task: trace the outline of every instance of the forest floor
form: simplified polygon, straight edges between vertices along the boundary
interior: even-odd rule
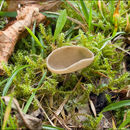
[[[1,95],[0,100],[1,102],[0,117],[1,122],[0,127],[4,130],[21,129],[19,128],[54,130],[92,130],[97,129],[101,130],[110,128],[115,129],[125,129],[130,128],[130,111],[129,107],[130,103],[130,77],[129,73],[130,69],[130,23],[129,24],[130,16],[129,14],[130,10],[130,1],[104,1],[96,0],[98,1],[77,0],[73,1],[63,0],[56,11],[45,11],[40,13],[46,16],[46,20],[38,25],[34,22],[32,31],[26,28],[27,36],[18,40],[13,53],[9,59],[8,64],[2,63],[2,67],[4,71],[4,75],[0,76],[0,93]],[[79,71],[67,74],[56,74],[49,71],[46,63],[46,59],[51,52],[56,49],[63,46],[73,46],[71,45],[81,46],[87,48],[94,53],[94,60],[91,65]],[[15,12],[8,12],[2,11],[0,19],[0,29],[3,30],[9,22],[15,20],[16,14]],[[9,3],[5,1],[2,7],[2,9],[7,7]]]

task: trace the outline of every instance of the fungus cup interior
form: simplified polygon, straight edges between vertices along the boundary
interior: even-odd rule
[[[68,46],[66,47],[62,47],[55,50],[49,55],[48,59],[48,63],[50,67],[56,70],[64,69],[82,60],[91,58],[93,57],[93,53],[88,50],[88,49],[84,47],[74,46]]]

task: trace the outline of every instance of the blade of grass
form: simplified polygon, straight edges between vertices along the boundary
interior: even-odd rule
[[[130,100],[126,100],[122,101],[118,101],[120,102],[113,103],[104,108],[102,112],[104,112],[117,109],[121,107],[128,106],[130,105]]]
[[[93,31],[92,30],[92,3],[91,3],[89,15],[89,20],[88,24],[89,28],[89,32]]]
[[[64,10],[61,12],[56,24],[56,28],[54,34],[54,40],[53,38],[54,42],[57,38],[59,34],[62,30],[65,24],[67,19],[67,15],[66,10]]]
[[[112,37],[110,37],[103,45],[100,49],[101,51],[112,39]]]
[[[45,78],[47,72],[45,72],[42,77],[39,83],[38,82],[38,86],[35,92],[34,91],[28,100],[23,110],[24,113],[26,114],[28,110],[28,109],[32,102],[38,89],[41,85],[43,82],[43,81]]]
[[[9,123],[11,129],[14,129],[12,130],[17,129],[16,127],[17,125],[15,121],[11,116],[10,114],[9,116],[9,121],[10,125]]]
[[[43,125],[42,129],[43,128],[45,130],[65,130],[63,128],[55,127],[47,125]]]
[[[5,130],[7,125],[7,122],[9,118],[11,110],[11,106],[13,98],[12,96],[7,107],[6,108],[6,109],[4,117],[4,121],[2,126],[2,130]]]
[[[0,4],[1,4],[0,7],[0,12],[2,8],[5,0],[2,0]]]
[[[83,13],[87,23],[89,22],[89,15],[88,10],[85,4],[84,0],[80,0],[80,2],[82,9]]]
[[[125,32],[117,32],[115,36],[111,36],[111,37],[106,40],[108,41],[105,41],[105,43],[103,45],[100,49],[101,51],[113,38],[120,34],[125,34]]]
[[[43,47],[45,47],[45,45],[44,45],[42,37],[40,33],[38,33],[38,37]],[[44,59],[45,54],[44,56],[44,51],[45,50],[41,49],[41,54]]]
[[[126,126],[126,125],[130,123],[130,118],[129,117],[124,121],[123,121],[119,127],[119,129],[121,129]]]
[[[1,107],[1,111],[0,116],[1,114],[1,121],[0,119],[1,123],[1,127],[3,124],[3,114],[4,116],[3,111],[4,105],[5,105],[3,100],[2,100],[0,96]]]
[[[7,94],[8,90],[11,85],[14,78],[20,70],[21,70],[27,67],[32,66],[30,65],[23,65],[25,66],[21,66],[16,69],[12,74],[10,78],[9,77],[8,81],[5,86],[3,90],[2,96],[5,96]]]
[[[55,18],[58,19],[59,13],[58,14],[55,14],[54,12],[52,13],[52,12],[48,12],[47,10],[46,12],[42,12],[43,15],[45,15],[46,17],[48,17],[48,18]],[[54,13],[54,14],[53,13]]]
[[[32,38],[32,53],[35,53],[36,52],[35,45],[35,41],[33,37]],[[35,20],[33,27],[33,31],[32,31],[35,36],[35,34],[36,22]]]
[[[6,79],[1,82],[0,81],[0,86],[7,82],[8,80],[8,78]]]
[[[71,29],[68,29],[65,33],[65,37],[67,37],[74,29],[75,25],[73,25],[69,28]]]
[[[29,33],[34,39],[39,46],[43,49],[44,49],[44,48],[40,42],[39,40],[28,27],[25,26],[25,27]]]
[[[10,12],[0,11],[0,16],[7,17],[16,17],[17,16],[17,12]]]
[[[113,0],[109,0],[110,5],[109,3],[110,7],[110,12],[111,14],[110,19],[111,23],[113,20],[114,8],[114,1]]]

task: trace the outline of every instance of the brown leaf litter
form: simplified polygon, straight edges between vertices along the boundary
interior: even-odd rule
[[[17,101],[14,97],[11,105],[11,107],[16,113],[17,111],[16,118],[17,116],[19,126],[24,126],[29,129],[32,130],[37,130],[35,129],[40,130],[42,129],[42,120],[36,117],[35,118],[36,114],[34,112],[33,115],[24,114],[22,111],[22,110],[19,105],[18,101]],[[6,105],[8,105],[11,99],[11,97],[7,96],[5,96],[1,98],[4,100],[4,101]]]
[[[6,27],[4,31],[0,31],[0,75],[4,74],[3,73],[2,65],[1,64],[2,62],[7,63],[9,58],[13,52],[15,47],[15,45],[25,31],[25,26],[32,29],[34,21],[38,22],[37,23],[37,25],[46,19],[46,17],[38,11],[46,10],[57,9],[57,7],[61,2],[58,0],[59,1],[54,0],[50,1],[49,2],[44,0],[42,1],[37,1],[33,0],[29,1],[18,0],[15,2],[11,0],[10,1],[6,1],[10,3],[9,4],[8,11],[13,11],[17,9],[16,7],[20,4],[24,6],[17,10],[17,14],[18,14],[15,21],[13,23],[12,22],[10,26]],[[41,3],[38,3],[39,2]]]

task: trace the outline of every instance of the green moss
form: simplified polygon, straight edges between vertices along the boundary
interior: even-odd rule
[[[17,98],[20,104],[21,105],[27,101],[32,94],[37,88],[39,82],[43,74],[47,71],[47,74],[43,82],[37,91],[36,96],[43,103],[41,103],[46,109],[48,115],[50,116],[53,114],[49,112],[50,106],[50,101],[53,96],[53,111],[57,110],[64,100],[69,97],[68,101],[64,106],[68,113],[74,112],[73,109],[78,105],[82,106],[88,101],[90,97],[90,93],[94,93],[98,95],[103,92],[122,89],[128,85],[130,81],[130,77],[129,73],[125,73],[122,71],[123,67],[122,62],[124,62],[124,58],[125,56],[124,52],[118,50],[114,45],[121,46],[125,43],[121,40],[116,41],[112,44],[108,42],[105,47],[101,50],[102,46],[108,41],[109,41],[114,29],[114,23],[113,19],[108,18],[111,16],[110,4],[107,0],[103,3],[108,4],[107,8],[103,7],[103,12],[105,19],[102,16],[99,10],[97,1],[90,2],[85,0],[88,11],[91,3],[92,5],[92,24],[94,28],[92,32],[86,31],[84,33],[80,26],[69,20],[67,20],[66,24],[63,31],[59,35],[55,42],[53,40],[53,31],[52,24],[55,24],[56,19],[51,19],[51,23],[47,28],[42,24],[39,25],[39,28],[36,32],[36,36],[40,35],[44,44],[44,48],[43,52],[39,46],[35,45],[36,53],[32,53],[32,43],[31,36],[19,40],[16,46],[15,51],[11,57],[8,65],[2,64],[5,71],[5,76],[0,77],[0,92],[1,94],[6,83],[6,79],[10,77],[13,71],[18,67],[22,65],[32,65],[25,69],[20,71],[13,80],[13,82],[7,94],[14,93],[14,97]],[[74,45],[83,46],[89,49],[94,53],[95,57],[93,63],[88,67],[80,71],[73,73],[69,75],[59,75],[51,73],[47,70],[45,58],[56,48],[67,45]],[[96,118],[91,115],[86,115],[86,120],[82,123],[83,129],[93,129],[97,128],[103,116],[102,114],[98,114]],[[121,1],[120,14],[122,14],[120,18],[118,31],[124,31],[126,24],[126,19],[125,14],[128,10],[127,6],[125,2]],[[76,13],[74,9],[67,7],[65,3],[61,8],[67,8],[67,15],[81,22],[85,27],[87,31],[88,29],[87,23],[84,22],[80,15]],[[115,116],[117,121],[117,127],[121,123],[125,109],[120,109],[121,113],[120,115],[118,109]],[[37,110],[38,106],[35,100],[31,103],[31,111]],[[81,8],[81,6],[78,1],[71,2],[78,8],[82,15],[83,15]],[[106,96],[110,103],[112,98],[108,95]],[[78,103],[74,100],[82,96]],[[80,119],[75,122],[80,126]],[[77,84],[82,76],[82,79],[78,86]],[[3,27],[4,23],[0,23],[0,27]],[[73,115],[73,119],[77,119],[75,115]],[[75,92],[73,90],[76,86]],[[116,2],[114,2],[115,7]]]

